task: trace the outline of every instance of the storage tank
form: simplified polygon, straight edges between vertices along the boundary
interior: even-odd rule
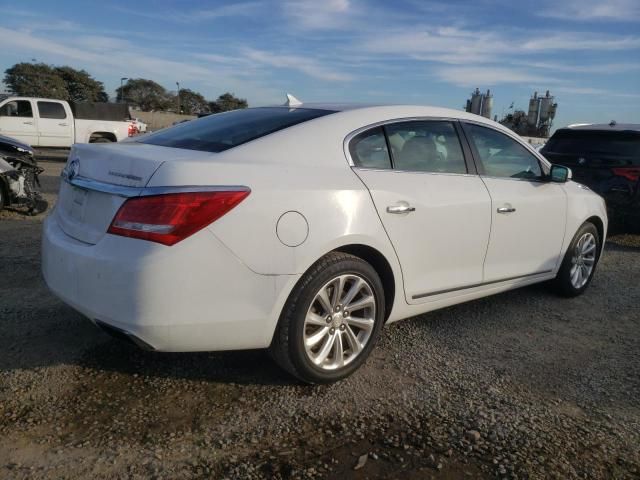
[[[537,96],[537,92],[534,92],[534,96],[530,99],[528,112],[527,123],[531,128],[536,128],[538,122],[539,104],[539,100]]]
[[[554,97],[549,94],[551,93],[547,90],[545,96],[540,98],[539,119],[539,124],[541,125],[546,124],[550,117],[551,108],[553,104]]]
[[[471,98],[471,113],[479,115],[481,114],[482,102],[483,96],[480,92],[478,88],[476,88],[476,90],[472,93]]]
[[[491,116],[493,105],[493,96],[490,91],[491,90],[487,90],[486,94],[484,97],[482,104],[482,116],[486,118],[491,118]]]

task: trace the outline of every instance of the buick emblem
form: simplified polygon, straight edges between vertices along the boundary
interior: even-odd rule
[[[65,168],[62,173],[64,178],[65,178],[69,181],[70,181],[78,175],[79,171],[79,159],[76,158],[71,161]]]
[[[584,157],[580,157],[578,160],[578,164],[583,165],[586,163],[586,159]]]

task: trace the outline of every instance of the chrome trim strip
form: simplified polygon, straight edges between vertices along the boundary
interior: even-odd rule
[[[446,289],[433,292],[425,293],[411,296],[413,300],[452,292],[457,291],[475,288],[488,285],[519,279],[522,279],[534,276],[543,275],[547,274],[552,273],[552,269],[513,277],[512,277],[486,282],[469,285],[465,286]]]
[[[126,198],[176,193],[206,192],[211,191],[250,191],[250,188],[246,186],[214,186],[198,185],[176,186],[138,187],[116,185],[91,179],[84,177],[78,176],[69,180],[63,176],[63,180],[77,188],[105,193]]]
[[[442,176],[450,176],[473,177],[477,178],[478,174],[464,173],[440,172],[435,172],[415,170],[388,169],[371,167],[365,167],[353,166],[351,170],[364,171],[370,171],[391,173],[404,174],[402,173],[417,174],[429,175]]]
[[[63,180],[77,188],[105,193],[127,198],[131,197],[140,196],[142,187],[123,186],[106,183],[80,176],[75,176],[70,181],[67,177],[63,177]]]

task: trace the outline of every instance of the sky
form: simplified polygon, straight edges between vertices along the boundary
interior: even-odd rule
[[[2,71],[18,62],[34,61],[85,69],[103,83],[112,97],[121,77],[153,79],[169,90],[188,87],[212,99],[227,91],[247,99],[251,106],[283,103],[287,92],[304,101],[422,104],[462,109],[473,88],[494,92],[494,113],[501,117],[514,102],[516,108],[526,109],[532,92],[550,90],[559,105],[554,127],[581,122],[640,122],[640,0],[475,0],[471,2],[454,0],[304,0],[184,1],[0,0],[0,67]]]

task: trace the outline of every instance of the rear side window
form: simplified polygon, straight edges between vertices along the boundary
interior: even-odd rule
[[[138,141],[141,143],[169,147],[212,152],[220,152],[248,142],[289,127],[336,112],[329,110],[298,108],[266,107],[238,110],[212,115],[196,120],[189,121],[151,135]]]
[[[33,116],[31,105],[31,102],[26,100],[17,100],[8,102],[1,107],[0,108],[0,116],[21,117],[32,118]]]
[[[439,173],[454,173],[463,174],[467,173],[466,163],[458,136],[454,127],[451,122],[441,121],[411,121],[407,122],[390,124],[385,127],[394,160],[394,167],[399,170]]]
[[[630,157],[640,163],[640,135],[632,132],[621,132],[591,131],[585,130],[581,131],[559,130],[549,140],[543,149],[543,153],[550,153],[568,155],[580,155],[587,156],[589,155],[619,157]]]
[[[386,169],[391,169],[391,162],[383,128],[379,127],[358,134],[350,143],[349,148],[352,159],[356,166],[365,168]]]
[[[62,104],[55,102],[48,102],[38,101],[37,104],[39,115],[41,118],[54,119],[66,119],[66,113],[64,108]]]

